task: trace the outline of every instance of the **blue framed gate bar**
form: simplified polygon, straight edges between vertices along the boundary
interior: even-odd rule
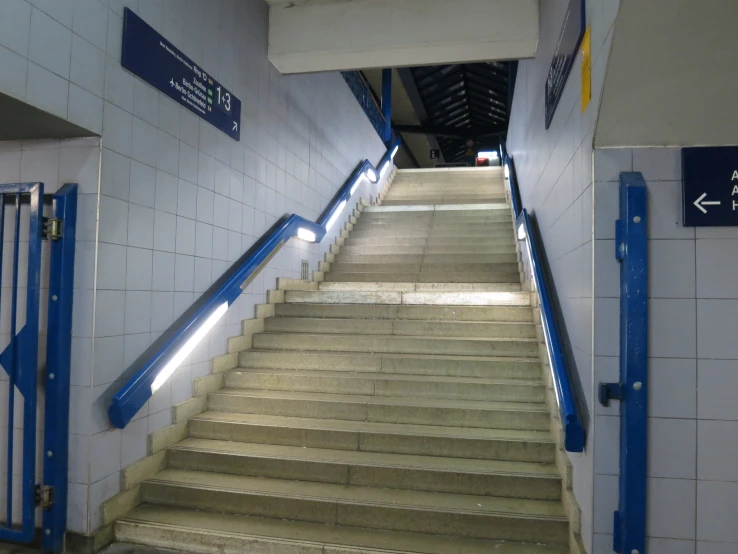
[[[606,406],[612,398],[620,401],[620,455],[619,504],[614,516],[613,551],[623,554],[645,554],[646,538],[647,481],[648,353],[648,262],[647,203],[646,184],[641,173],[627,172],[620,175],[620,218],[616,223],[616,257],[620,263],[620,383],[601,383],[599,387],[599,401]]]
[[[0,310],[9,335],[8,343],[0,354],[0,365],[8,376],[7,419],[0,418],[7,429],[7,444],[0,446],[6,457],[5,501],[0,508],[5,510],[5,518],[0,517],[0,541],[31,543],[37,536],[36,508],[43,508],[42,545],[44,553],[62,553],[66,526],[69,400],[72,304],[77,195],[77,184],[64,185],[52,198],[52,217],[44,218],[44,183],[0,184],[0,280],[4,270],[10,272],[4,281],[11,284],[0,297]],[[47,337],[47,356],[43,381],[39,384],[39,336],[40,330],[42,245],[44,239],[50,240],[49,287]],[[36,484],[37,456],[37,403],[40,385],[45,388],[43,483]],[[23,423],[15,421],[17,394],[22,397]],[[13,519],[13,509],[20,502],[20,518]],[[18,441],[22,449],[21,456],[15,455],[14,450]],[[13,468],[16,459],[21,459],[21,467]],[[16,496],[14,488],[19,483],[20,494]],[[22,435],[22,441],[14,440],[17,433]],[[20,300],[25,291],[25,302]]]

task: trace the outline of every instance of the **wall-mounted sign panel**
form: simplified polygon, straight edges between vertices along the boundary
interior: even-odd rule
[[[172,98],[234,139],[240,142],[241,101],[133,12],[126,7],[124,17],[124,22],[121,64],[126,68]]]
[[[586,21],[585,0],[570,0],[567,9],[563,25],[549,70],[545,86],[545,129],[549,128],[564,90],[565,85],[577,55],[586,27]]]
[[[700,227],[705,226],[738,226],[738,146],[728,146],[724,147],[691,147],[682,149],[683,195],[683,220],[684,226]]]

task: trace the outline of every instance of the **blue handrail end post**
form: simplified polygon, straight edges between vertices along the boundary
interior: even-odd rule
[[[46,397],[44,431],[44,455],[43,484],[53,489],[52,505],[44,509],[42,521],[42,549],[45,554],[57,554],[63,552],[67,515],[69,412],[70,406],[71,356],[72,320],[78,184],[65,184],[53,196],[53,218],[61,220],[61,238],[51,240],[51,248],[46,371],[45,379]]]

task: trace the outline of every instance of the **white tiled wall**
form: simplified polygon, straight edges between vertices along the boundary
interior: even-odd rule
[[[333,239],[328,235],[320,246],[292,240],[244,292],[217,327],[125,430],[110,430],[106,410],[126,368],[205,290],[284,213],[296,213],[314,221],[353,168],[366,157],[377,163],[385,149],[339,73],[282,77],[267,60],[267,4],[262,0],[3,0],[0,4],[0,90],[101,135],[101,146],[90,146],[90,156],[59,145],[57,162],[28,150],[20,156],[22,167],[34,168],[33,179],[57,183],[72,180],[80,182],[76,289],[75,294],[71,431],[73,435],[70,495],[70,530],[88,532],[100,527],[100,504],[118,491],[120,469],[145,455],[147,433],[171,423],[171,406],[190,397],[193,379],[208,373],[210,357],[225,353],[226,337],[238,334],[241,319],[253,317],[253,305],[264,301],[277,276],[299,277],[301,260],[308,259],[313,270]],[[242,100],[242,142],[236,142],[119,66],[123,7],[133,9]],[[88,173],[66,177],[61,169],[81,164]],[[17,180],[4,174],[11,166],[0,157],[0,181]],[[364,183],[355,198],[376,194],[377,188]],[[45,164],[35,163],[33,156],[44,158]]]
[[[738,351],[735,338],[738,327],[738,282],[735,278],[738,232],[732,228],[690,228],[682,226],[681,153],[679,148],[598,149],[595,154],[595,248],[610,252],[595,264],[595,278],[614,279],[618,285],[597,296],[595,320],[604,322],[601,327],[595,325],[595,381],[618,379],[617,352],[597,351],[614,334],[609,323],[619,319],[619,268],[612,255],[612,230],[618,215],[618,176],[621,171],[640,171],[648,185],[649,235],[649,490],[648,532],[650,553],[718,554],[738,552],[738,535],[735,524],[738,519],[738,414],[734,392],[738,382]],[[617,440],[617,402],[610,408],[600,408],[596,437],[595,479],[615,478],[619,473],[618,460],[612,460],[611,452]],[[611,498],[595,495],[595,504],[605,513],[612,512]],[[611,533],[611,524],[602,528],[602,534]]]
[[[559,36],[568,0],[553,0],[541,3],[539,48],[535,60],[520,61],[508,137],[508,150],[514,156],[524,206],[537,217],[562,310],[589,418],[588,425],[588,442],[584,455],[571,455],[574,466],[574,491],[582,512],[582,533],[587,550],[592,552],[593,530],[596,526],[593,497],[598,488],[610,485],[594,481],[594,439],[595,413],[593,367],[593,326],[597,326],[594,289],[613,290],[613,282],[593,282],[593,265],[600,254],[593,244],[593,207],[594,197],[592,159],[593,134],[612,37],[612,28],[620,0],[587,0],[586,11],[592,39],[592,101],[585,113],[581,112],[581,57],[577,56],[550,128],[546,131],[544,123],[544,85]]]

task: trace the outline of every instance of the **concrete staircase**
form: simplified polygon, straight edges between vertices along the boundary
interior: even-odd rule
[[[568,554],[571,532],[562,502],[562,480],[555,464],[556,444],[549,430],[551,421],[529,293],[521,291],[510,209],[505,202],[500,170],[483,171],[399,172],[381,207],[367,207],[347,239],[329,256],[330,270],[316,290],[290,290],[253,339],[253,348],[240,353],[239,366],[224,375],[224,387],[208,395],[206,411],[189,419],[188,438],[167,449],[166,468],[140,485],[140,506],[115,523],[116,540],[202,553],[356,554],[373,552],[453,554]]]

